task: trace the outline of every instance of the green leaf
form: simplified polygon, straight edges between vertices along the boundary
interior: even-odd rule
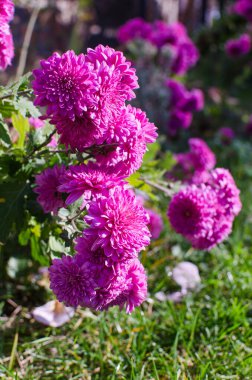
[[[31,254],[34,260],[38,262],[40,265],[44,266],[48,266],[49,264],[49,259],[45,256],[43,254],[41,249],[40,248],[40,242],[38,238],[34,235],[32,235],[30,240]]]
[[[9,99],[3,99],[5,100],[0,100],[0,115],[4,118],[11,118],[12,114],[16,112],[13,102]]]
[[[20,245],[23,246],[27,246],[29,242],[31,234],[31,233],[30,229],[26,229],[28,230],[24,230],[19,233],[18,240]]]
[[[7,87],[12,91],[12,92],[15,97],[17,96],[18,92],[22,91],[26,91],[28,88],[30,82],[29,78],[30,78],[32,74],[33,73],[29,72],[27,73],[21,77],[19,79],[17,82],[10,84],[11,85]]]
[[[2,143],[4,145],[11,145],[11,140],[10,138],[8,126],[0,119],[0,144]]]
[[[131,175],[131,176],[127,178],[127,180],[131,186],[132,186],[136,188],[137,188],[143,184],[144,182],[138,178],[140,178],[140,173],[138,172],[136,172]]]
[[[52,251],[57,252],[63,253],[65,250],[65,244],[64,246],[63,241],[59,241],[61,240],[55,238],[55,236],[50,236],[49,239],[49,247]]]
[[[155,142],[155,143],[147,145],[148,149],[144,156],[143,160],[143,164],[147,164],[150,161],[154,160],[157,154],[160,150],[160,146],[158,142]]]
[[[176,160],[173,155],[172,152],[168,151],[167,151],[162,158],[162,160],[160,160],[160,167],[165,169],[167,170],[171,170],[176,163]]]
[[[29,131],[30,127],[29,123],[27,118],[26,118],[20,114],[13,114],[12,117],[12,121],[14,128],[18,131],[19,135],[19,138],[16,145],[17,147],[22,148],[24,147],[24,145],[26,134]]]
[[[15,108],[22,116],[26,117],[25,116],[29,115],[33,117],[37,118],[41,115],[38,109],[34,106],[33,102],[28,99],[24,97],[21,97],[16,101],[14,103]]]

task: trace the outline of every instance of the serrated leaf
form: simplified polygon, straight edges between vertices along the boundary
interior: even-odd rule
[[[58,238],[57,240],[55,236],[50,236],[49,239],[49,243],[48,241],[49,247],[50,249],[55,252],[59,252],[63,253],[65,250],[65,246]]]
[[[30,82],[29,78],[30,78],[32,74],[33,73],[29,72],[24,75],[20,77],[18,81],[9,85],[8,88],[11,89],[12,92],[14,96],[18,96],[17,95],[19,91],[24,91],[28,89],[29,82]]]
[[[0,143],[2,143],[4,145],[11,145],[11,138],[10,138],[8,126],[1,120],[0,121]]]
[[[38,109],[34,106],[33,102],[29,100],[30,99],[24,97],[20,97],[17,101],[14,102],[15,109],[22,115],[25,117],[25,116],[29,115],[35,118],[37,118],[41,115]]]
[[[3,118],[10,118],[15,111],[16,111],[13,102],[9,99],[5,99],[0,101],[0,114],[2,117]]]
[[[12,121],[14,128],[18,131],[19,135],[19,138],[16,144],[15,145],[20,148],[23,148],[24,146],[24,145],[26,134],[29,131],[30,127],[29,123],[27,118],[26,118],[20,114],[13,114],[12,117]]]

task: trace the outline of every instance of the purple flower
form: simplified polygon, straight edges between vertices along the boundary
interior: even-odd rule
[[[199,187],[192,185],[181,190],[172,197],[168,210],[168,217],[172,226],[176,232],[181,234],[188,239],[196,239],[207,234],[213,228],[216,204],[217,202],[215,192],[208,186],[203,185]]]
[[[14,56],[14,48],[12,35],[8,24],[4,22],[0,19],[0,70],[5,70],[11,63],[12,59]]]
[[[164,45],[169,44],[173,46],[176,46],[188,39],[186,29],[184,25],[178,22],[172,24],[168,24],[163,21],[159,20],[158,20],[153,23],[153,25],[152,32],[149,38],[149,39],[151,43],[161,49]]]
[[[166,82],[166,86],[169,88],[170,92],[170,107],[179,108],[184,104],[184,101],[187,95],[187,90],[184,85],[180,82],[176,80],[172,79],[168,79]]]
[[[203,92],[199,89],[194,89],[190,91],[189,91],[184,99],[183,105],[182,103],[181,105],[181,109],[186,112],[200,111],[201,110],[204,108],[204,96]]]
[[[213,169],[216,164],[216,159],[215,155],[205,142],[202,139],[198,138],[191,138],[189,140],[190,154],[189,152],[190,159],[195,171],[207,171]]]
[[[222,127],[221,129],[220,127],[219,133],[221,140],[223,144],[230,144],[234,138],[235,136],[235,134],[232,128],[226,127]]]
[[[86,62],[85,56],[81,53],[78,57],[73,51],[69,51],[60,56],[57,52],[46,60],[42,60],[40,69],[33,70],[33,74],[35,78],[32,84],[34,90],[35,98],[34,104],[40,106],[47,106],[47,117],[54,115],[63,117],[74,121],[76,117],[81,117],[88,107],[96,107],[97,103],[94,95],[98,86],[97,79],[92,69],[91,65]]]
[[[226,44],[225,43],[225,48],[226,52],[229,56],[233,58],[243,56],[241,55],[245,55],[250,51],[251,47],[251,40],[249,35],[247,34],[242,34],[238,39],[234,39],[228,40]]]
[[[149,216],[149,222],[148,227],[151,233],[152,240],[153,239],[158,239],[164,227],[162,217],[156,212],[151,209],[145,208]]]
[[[95,155],[97,162],[100,166],[108,166],[112,168],[121,175],[127,176],[138,170],[142,163],[143,156],[147,149],[146,144],[155,141],[157,135],[156,132],[156,127],[148,121],[144,112],[129,105],[126,107],[122,108],[120,114],[111,121],[109,130],[110,134],[106,141],[111,147],[106,148],[101,152],[98,151]]]
[[[233,11],[241,16],[242,16],[248,20],[248,21],[252,21],[252,4],[250,0],[238,0],[234,6],[233,7]]]
[[[39,195],[37,199],[46,214],[47,213],[52,212],[56,214],[59,208],[64,207],[65,202],[62,197],[62,194],[58,191],[58,187],[60,184],[61,178],[65,172],[65,168],[63,165],[61,166],[56,165],[52,168],[48,168],[43,171],[39,174],[35,176],[35,182],[37,186],[35,187],[34,191]]]
[[[221,208],[217,208],[216,213],[214,218],[214,222],[211,229],[208,230],[204,235],[197,237],[192,237],[189,239],[193,247],[200,250],[210,250],[225,239],[231,233],[232,229],[233,218],[227,218],[223,213]]]
[[[134,259],[122,265],[124,272],[125,270],[124,285],[121,292],[113,300],[106,304],[105,308],[118,305],[122,309],[125,305],[126,309],[126,313],[130,314],[136,307],[140,306],[142,302],[146,299],[147,295],[147,280],[144,268],[138,259]]]
[[[114,171],[108,168],[99,166],[92,162],[87,163],[89,164],[82,164],[78,166],[70,166],[66,171],[64,177],[61,178],[62,184],[58,188],[59,191],[62,192],[70,193],[66,200],[66,204],[68,205],[74,202],[82,196],[84,197],[85,201],[88,201],[100,194],[104,191],[119,185],[123,185],[126,183]]]
[[[152,29],[151,25],[140,18],[135,18],[128,21],[118,29],[117,35],[117,39],[118,39],[120,43],[124,44],[135,39],[141,39],[148,40],[151,33]]]
[[[184,75],[188,70],[196,64],[199,58],[199,54],[198,50],[191,40],[188,37],[188,40],[184,42],[177,46],[176,52],[176,56],[173,62],[171,67],[171,71],[175,74],[180,75]]]
[[[14,5],[12,0],[0,0],[0,24],[1,26],[1,22],[9,23],[13,18],[14,14]]]
[[[230,172],[226,169],[220,168],[216,168],[210,172],[210,177],[208,182],[210,186],[214,189],[217,195],[219,204],[220,204],[226,217],[233,217],[239,214],[240,210],[241,210],[242,206],[239,195],[241,191],[237,187],[233,178]]]
[[[157,132],[157,128],[153,123],[149,122],[149,120],[147,117],[145,112],[138,108],[133,107],[130,105],[127,106],[128,111],[132,113],[135,117],[136,120],[139,125],[139,129],[141,132],[141,138],[144,143],[145,144],[149,144],[155,142],[158,136]]]
[[[54,259],[52,265],[49,269],[50,283],[50,287],[53,291],[60,302],[64,302],[67,306],[71,306],[76,307],[79,305],[89,305],[91,301],[96,294],[96,290],[97,285],[93,279],[92,272],[87,262],[85,263],[80,263],[76,257],[64,256],[60,259]]]
[[[234,218],[241,210],[241,204],[239,196],[239,191],[229,171],[221,168],[217,168],[209,173],[209,178],[206,185],[197,186],[191,185],[175,194],[172,199],[168,209],[168,216],[172,226],[176,232],[181,234],[189,240],[194,248],[198,249],[209,250],[222,241],[231,233]]]
[[[179,129],[187,129],[191,125],[192,119],[192,114],[189,112],[184,112],[179,109],[175,109],[175,110],[171,112],[170,117],[168,123],[168,130],[169,134],[174,135],[176,134]]]
[[[67,148],[71,148],[73,150],[77,149],[78,151],[82,151],[86,148],[94,145],[101,144],[105,141],[105,135],[109,126],[101,125],[99,121],[99,116],[97,119],[89,114],[87,113],[80,118],[76,117],[74,121],[63,117],[53,116],[52,123],[56,125],[56,129],[60,136],[60,143],[64,144]]]
[[[109,195],[99,197],[91,203],[85,221],[89,224],[89,228],[84,231],[84,236],[92,236],[96,238],[95,242],[90,249],[95,250],[99,247],[103,248],[106,256],[113,261],[120,261],[130,257],[134,257],[150,243],[150,233],[147,226],[149,219],[147,214],[143,207],[138,204],[133,191],[122,189],[121,186],[110,190]]]
[[[137,89],[138,87],[137,77],[135,73],[135,69],[131,67],[131,63],[127,61],[123,53],[107,46],[99,45],[94,49],[87,49],[86,59],[93,67],[93,69],[98,77],[99,87],[97,94],[99,105],[99,110],[104,109],[105,111],[112,110],[117,114],[117,107],[124,105],[125,100],[130,100],[136,97],[133,90]]]
[[[180,153],[175,155],[177,162],[175,166],[171,171],[167,173],[167,177],[174,180],[179,179],[185,183],[191,183],[195,184],[206,183],[209,178],[209,170],[213,169],[216,163],[216,158],[214,154],[203,140],[198,138],[193,138],[189,140],[190,151],[185,153]]]
[[[194,185],[192,185],[177,193],[172,199],[168,209],[168,216],[172,226],[176,232],[181,234],[190,241],[194,248],[202,250],[209,250],[225,239],[230,234],[232,227],[233,217],[227,217],[221,205],[219,204],[217,195],[214,189],[209,186],[202,185],[198,187]]]

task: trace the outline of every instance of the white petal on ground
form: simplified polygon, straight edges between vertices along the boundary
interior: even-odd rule
[[[172,277],[175,282],[179,285],[181,286],[182,290],[192,290],[196,288],[197,286],[201,281],[201,280],[197,266],[190,262],[181,262],[173,269],[172,273]]]
[[[32,316],[33,316],[35,320],[45,325],[47,325],[53,327],[58,327],[68,322],[73,316],[75,311],[73,307],[67,307],[63,304],[56,300],[50,301],[43,305],[34,309],[32,312]]]

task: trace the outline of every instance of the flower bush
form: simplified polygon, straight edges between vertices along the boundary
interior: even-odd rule
[[[59,301],[73,307],[81,306],[100,311],[116,305],[130,313],[147,298],[147,274],[140,260],[140,253],[150,245],[152,239],[158,240],[169,226],[162,218],[166,212],[172,229],[184,236],[194,249],[210,250],[231,234],[234,219],[241,210],[239,191],[231,174],[226,168],[216,168],[216,155],[201,138],[189,138],[189,152],[171,155],[162,144],[162,138],[157,142],[157,127],[150,120],[158,121],[160,132],[175,140],[181,131],[192,125],[193,113],[204,110],[205,96],[201,88],[184,85],[184,76],[198,61],[200,54],[181,23],[166,25],[162,20],[149,24],[139,19],[131,20],[118,31],[120,43],[127,44],[129,54],[136,53],[136,47],[143,46],[136,57],[136,67],[140,76],[140,91],[150,91],[143,84],[143,73],[152,74],[162,100],[156,110],[158,118],[150,111],[156,107],[152,101],[157,93],[155,87],[149,98],[137,100],[135,93],[139,86],[136,70],[122,52],[101,44],[78,56],[72,49],[62,54],[56,53],[40,62],[40,66],[34,70],[30,88],[30,73],[17,82],[0,88],[1,176],[0,206],[1,218],[0,241],[10,251],[17,243],[25,255],[30,254],[41,265],[49,266],[50,287]],[[6,2],[0,20],[7,27],[13,13],[12,2]],[[250,50],[250,40],[243,35],[238,43],[243,55]],[[237,48],[230,40],[226,45],[229,56]],[[150,117],[140,108],[143,103],[150,112]],[[5,46],[0,46],[0,56],[5,54]],[[160,118],[164,104],[164,125]]]

